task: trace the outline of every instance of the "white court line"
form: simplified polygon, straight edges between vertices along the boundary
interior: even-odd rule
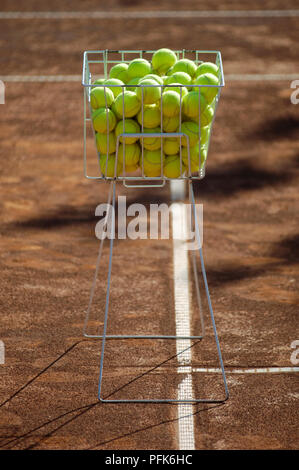
[[[281,81],[286,80],[290,81],[299,78],[299,71],[296,75],[296,73],[292,74],[229,74],[225,75],[225,80],[228,81]]]
[[[177,202],[172,204],[171,210],[172,214],[173,250],[173,268],[176,333],[177,336],[190,336],[190,302],[189,281],[188,252],[186,248],[187,239],[187,235],[184,230],[187,226],[187,213],[185,204],[182,202]],[[193,400],[191,366],[191,339],[176,339],[176,346],[178,368],[177,370],[180,374],[184,369],[184,376],[178,385],[177,396],[177,400]],[[191,403],[178,403],[178,424],[179,450],[195,450],[193,407]],[[171,197],[172,201],[176,201],[184,193],[182,185],[178,184],[178,186],[175,181],[171,183]],[[184,232],[185,237],[182,237],[182,228]]]
[[[4,82],[70,82],[81,82],[82,78],[82,75],[0,75],[0,79]],[[226,82],[233,81],[291,81],[299,78],[299,72],[292,74],[229,74],[225,75]]]
[[[299,372],[299,367],[275,367],[253,368],[242,369],[238,368],[233,368],[229,369],[225,367],[226,374],[255,374],[280,373],[288,373]],[[192,372],[215,373],[220,373],[222,372],[220,368],[192,368]]]
[[[84,11],[44,12],[39,11],[25,12],[0,12],[0,19],[84,19],[152,19],[169,18],[178,19],[207,18],[270,18],[295,17],[299,17],[299,10],[296,9],[292,10],[167,10],[163,11],[159,10],[155,11],[92,11],[88,12]]]

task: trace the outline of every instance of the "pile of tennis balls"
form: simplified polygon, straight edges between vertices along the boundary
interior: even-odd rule
[[[143,58],[137,58],[128,63],[118,63],[110,68],[108,79],[99,79],[94,81],[90,94],[90,103],[92,110],[92,120],[95,132],[97,150],[99,154],[101,171],[104,176],[111,177],[134,172],[143,166],[144,175],[148,177],[158,177],[163,175],[169,178],[178,178],[186,172],[196,173],[204,164],[207,154],[207,146],[218,87],[206,87],[202,85],[219,85],[219,69],[216,64],[209,62],[196,63],[187,58],[179,59],[172,50],[164,48],[153,53],[151,62]],[[188,142],[185,136],[179,137],[146,137],[147,133],[168,133],[182,132],[189,137],[189,158],[188,155]],[[142,136],[122,137],[122,133],[131,134],[142,132]],[[116,163],[116,148],[119,135],[119,144]],[[199,88],[189,85],[201,85],[199,98]],[[199,130],[201,135],[199,149]]]

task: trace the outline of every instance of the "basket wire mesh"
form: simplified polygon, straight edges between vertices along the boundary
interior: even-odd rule
[[[163,186],[166,180],[173,179],[166,176],[163,167],[163,157],[164,139],[179,139],[179,147],[178,156],[180,160],[180,173],[176,178],[198,180],[204,178],[206,164],[213,126],[220,97],[221,88],[225,85],[221,55],[219,51],[180,50],[174,51],[178,59],[185,58],[191,58],[197,66],[208,60],[218,66],[218,85],[209,84],[201,85],[191,83],[187,85],[189,91],[198,91],[198,111],[196,119],[191,119],[198,124],[198,159],[196,163],[197,171],[192,171],[193,157],[191,163],[190,148],[191,148],[189,135],[181,129],[183,122],[190,119],[183,115],[183,89],[187,86],[179,83],[171,84],[160,84],[152,85],[139,83],[134,86],[135,90],[141,88],[141,99],[139,115],[141,115],[140,132],[131,133],[125,133],[125,95],[128,85],[110,84],[100,83],[95,85],[94,82],[99,78],[108,79],[111,67],[121,62],[129,64],[134,58],[145,58],[149,60],[155,51],[151,50],[127,51],[100,50],[102,51],[84,51],[82,82],[84,89],[84,174],[86,178],[91,179],[118,180],[123,182],[126,187],[130,182],[144,183],[155,186]],[[108,165],[110,150],[109,134],[113,130],[109,120],[108,112],[106,112],[106,125],[107,149],[104,169],[100,165],[100,158],[105,156],[97,150],[96,133],[93,123],[93,110],[90,99],[91,89],[96,86],[104,89],[105,105],[107,111],[109,108],[107,98],[107,88],[112,89],[118,87],[122,89],[122,115],[117,117],[123,122],[122,132],[118,134],[116,141],[114,173],[108,176]],[[145,133],[144,118],[145,102],[144,98],[145,88],[160,88],[160,98],[157,104],[160,110],[159,133],[148,128]],[[165,89],[179,89],[180,100],[179,104],[178,127],[170,132],[165,130],[163,107],[163,93]],[[147,138],[161,139],[161,160],[160,171],[157,176],[148,176],[145,171],[144,164],[144,156],[145,150],[144,141]],[[133,173],[126,171],[125,157],[126,147],[126,138],[137,138],[141,148],[139,163],[139,170]],[[205,125],[201,107],[202,87],[207,88],[217,88],[217,94],[209,105],[212,110],[212,121]],[[91,129],[99,164],[99,170],[96,175],[89,175],[87,169],[87,143],[89,130]],[[208,128],[207,138],[203,138],[203,127]],[[182,150],[185,146],[185,165],[182,156]],[[120,155],[120,145],[123,141],[123,155]],[[121,161],[121,171],[117,168]]]

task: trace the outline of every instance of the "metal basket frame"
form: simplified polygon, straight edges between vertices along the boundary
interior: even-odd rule
[[[207,56],[215,56],[215,63],[219,69],[219,85],[204,85],[205,88],[210,87],[218,89],[212,105],[213,111],[213,118],[209,125],[210,129],[208,139],[204,146],[207,153],[205,161],[201,162],[201,122],[200,98],[202,85],[190,84],[188,88],[199,91],[198,107],[199,147],[198,172],[191,173],[190,149],[189,136],[181,131],[182,121],[182,88],[186,85],[134,85],[134,87],[142,89],[141,109],[142,113],[141,133],[125,133],[125,128],[117,138],[114,176],[106,176],[100,171],[101,175],[92,176],[87,173],[87,126],[91,125],[96,151],[96,134],[92,122],[92,109],[90,103],[90,93],[95,79],[99,78],[99,74],[92,74],[91,69],[95,64],[103,69],[103,78],[108,78],[108,67],[121,62],[128,63],[134,58],[143,58],[148,54],[154,54],[154,50],[119,51],[109,50],[102,50],[98,51],[85,51],[83,61],[82,84],[84,88],[84,145],[83,149],[84,159],[84,175],[87,179],[100,180],[121,180],[126,187],[164,186],[166,181],[171,179],[164,175],[162,156],[163,151],[162,138],[176,137],[180,139],[180,175],[178,179],[201,180],[205,175],[205,169],[214,121],[222,87],[225,86],[221,53],[217,51],[179,50],[174,51],[179,59],[191,54],[195,55],[194,61],[196,65],[204,62]],[[120,137],[135,137],[141,139],[141,175],[135,175],[126,174],[125,167],[125,142],[123,152],[123,175],[117,175],[117,164],[120,141]],[[144,133],[143,113],[144,107],[144,87],[156,87],[161,89],[160,109],[161,113],[160,121],[161,133]],[[162,97],[163,89],[172,86],[180,87],[179,128],[174,132],[163,132],[163,110]],[[144,174],[144,149],[143,140],[147,137],[161,138],[161,172],[159,176],[149,177]],[[182,137],[186,137],[188,160],[188,172],[183,172],[182,149]],[[113,85],[97,84],[96,86],[104,88],[122,87],[123,105],[123,115],[121,119],[125,119],[124,110],[124,95],[127,85]],[[109,152],[109,120],[107,115],[107,148],[105,173],[107,173],[107,168]],[[106,94],[105,92],[106,109],[108,108]],[[100,155],[97,151],[99,161]],[[114,58],[115,54],[119,58]]]

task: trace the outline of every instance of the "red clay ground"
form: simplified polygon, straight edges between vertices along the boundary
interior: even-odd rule
[[[1,107],[1,284],[1,320],[0,338],[6,345],[6,363],[1,366],[0,447],[6,449],[178,449],[177,405],[101,404],[96,400],[101,341],[82,340],[83,322],[95,265],[98,243],[94,234],[96,205],[106,200],[108,185],[84,180],[82,164],[82,92],[80,83],[57,84],[6,83],[6,105]],[[226,368],[291,366],[291,343],[298,338],[296,319],[298,312],[298,137],[298,107],[290,103],[290,82],[228,82],[222,94],[214,130],[205,179],[195,184],[197,200],[204,204],[204,254],[218,331]],[[295,73],[298,48],[296,40],[297,19],[215,21],[172,21],[145,20],[130,22],[114,22],[116,34],[112,37],[108,25],[93,21],[1,21],[0,45],[4,74],[81,74],[82,50],[100,48],[157,48],[171,43],[172,47],[221,49],[226,73]],[[196,449],[298,449],[298,381],[295,374],[247,375],[228,374],[230,398],[224,405],[194,405]],[[172,241],[120,240],[115,243],[109,332],[166,333],[174,331],[172,264]],[[178,381],[174,342],[134,341],[109,341],[105,358],[104,394],[115,398],[175,396]],[[193,347],[194,366],[219,366],[209,326],[206,339]],[[120,185],[117,192],[128,195],[129,202],[160,202],[170,200],[169,187],[151,193],[145,190],[126,190]],[[221,394],[218,377],[193,374],[195,392],[202,394]],[[104,282],[98,284],[96,307],[92,317],[91,327],[104,303]],[[193,297],[193,328],[198,332],[195,301]],[[17,9],[13,2],[4,2],[3,10]],[[277,9],[278,2],[267,2],[267,8]],[[59,10],[58,2],[52,2],[49,11]],[[284,8],[295,8],[295,2],[286,2]],[[32,2],[27,2],[28,9],[40,9]],[[126,8],[137,8],[134,2],[126,2]],[[186,2],[184,9],[192,8],[193,2]],[[235,1],[225,8],[237,8]],[[103,251],[107,262],[107,245]],[[166,1],[162,8],[170,8]]]

